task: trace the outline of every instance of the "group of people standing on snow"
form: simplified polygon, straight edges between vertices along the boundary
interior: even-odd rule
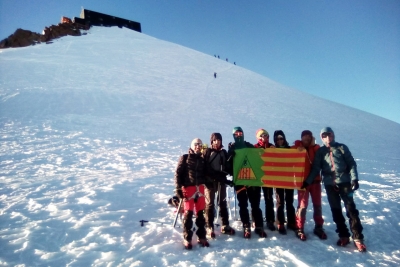
[[[193,216],[195,216],[196,232],[200,246],[209,246],[207,238],[215,238],[214,224],[215,210],[215,198],[217,192],[219,212],[222,221],[221,234],[234,235],[235,231],[229,224],[229,213],[226,196],[226,186],[234,186],[238,202],[240,219],[243,225],[243,238],[251,238],[250,215],[253,221],[254,233],[263,238],[267,237],[264,227],[264,222],[260,203],[262,190],[264,197],[266,226],[271,231],[278,230],[279,234],[287,235],[287,229],[293,230],[298,238],[303,241],[307,239],[304,228],[309,197],[311,197],[314,212],[313,216],[315,223],[314,233],[321,239],[328,239],[323,227],[324,221],[322,214],[321,179],[324,184],[333,219],[336,225],[339,238],[336,245],[345,246],[349,244],[350,233],[345,221],[342,211],[341,200],[344,204],[352,233],[353,242],[359,251],[367,251],[363,241],[362,227],[353,197],[353,192],[359,188],[358,181],[357,165],[347,146],[336,142],[333,130],[329,127],[323,128],[319,134],[324,144],[320,147],[316,142],[311,131],[305,129],[301,134],[301,139],[295,141],[293,146],[290,146],[283,131],[279,130],[275,131],[273,138],[274,144],[269,142],[269,133],[264,129],[258,129],[256,133],[257,143],[254,145],[244,140],[244,134],[241,127],[234,127],[233,132],[234,143],[229,143],[228,153],[223,147],[221,133],[211,133],[210,147],[203,149],[203,143],[199,138],[195,138],[192,142],[188,153],[180,157],[175,174],[175,194],[184,207],[183,226],[184,245],[186,249],[192,249],[193,223]],[[233,160],[235,156],[235,150],[244,148],[280,148],[306,150],[305,177],[300,191],[298,189],[298,203],[296,212],[293,205],[294,199],[294,190],[290,189],[235,185],[232,181],[227,179],[227,175],[233,175]],[[277,219],[275,218],[273,194],[275,190]],[[248,206],[249,201],[251,210],[249,215]],[[285,205],[287,221],[285,220]]]

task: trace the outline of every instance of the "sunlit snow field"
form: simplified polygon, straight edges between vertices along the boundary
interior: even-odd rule
[[[94,27],[81,37],[64,37],[53,42],[24,48],[0,50],[0,266],[400,266],[400,153],[399,124],[358,110],[312,96],[279,84],[267,78],[212,56],[126,29]],[[234,220],[234,201],[232,189],[228,189],[231,212],[231,223],[237,230],[237,235],[232,237],[218,235],[208,248],[195,247],[192,251],[183,250],[180,220],[173,229],[174,209],[166,205],[173,192],[173,177],[178,157],[187,151],[192,139],[198,137],[208,144],[211,132],[222,132],[225,147],[232,139],[231,131],[234,126],[242,126],[247,141],[255,143],[255,130],[265,128],[271,133],[280,128],[285,132],[290,143],[299,138],[302,129],[312,130],[320,143],[319,132],[322,127],[331,126],[335,131],[337,141],[347,144],[357,161],[361,188],[354,194],[364,230],[367,253],[359,253],[351,243],[347,248],[336,247],[337,236],[326,197],[323,192],[323,212],[328,239],[322,241],[312,234],[313,224],[311,202],[305,230],[308,237],[306,242],[299,241],[291,231],[285,237],[269,230],[267,239],[258,239],[255,234],[249,241],[242,238],[240,221]],[[149,221],[141,226],[140,220]]]

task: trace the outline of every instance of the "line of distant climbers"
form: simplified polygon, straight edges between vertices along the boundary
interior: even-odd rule
[[[213,56],[217,58],[220,59],[220,56],[218,55],[215,55]],[[226,58],[227,63],[228,62],[228,58]],[[234,65],[236,65],[236,62],[234,62]]]
[[[214,78],[217,78],[217,74],[218,73],[214,72]],[[218,55],[215,55],[213,56],[217,58],[220,59],[220,56]],[[226,58],[227,63],[228,62],[228,58]],[[236,65],[236,62],[234,62],[234,65]]]

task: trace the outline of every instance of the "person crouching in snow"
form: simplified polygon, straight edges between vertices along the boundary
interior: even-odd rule
[[[337,227],[336,232],[340,235],[336,245],[342,246],[346,246],[349,242],[350,233],[346,225],[342,210],[341,201],[343,201],[346,210],[346,214],[349,219],[350,228],[352,232],[353,241],[355,245],[360,252],[366,251],[366,247],[363,242],[364,237],[362,233],[363,228],[359,218],[359,212],[356,208],[353,196],[355,190],[359,189],[357,166],[353,157],[347,146],[336,142],[333,130],[329,127],[325,127],[320,131],[321,138],[324,144],[317,151],[313,162],[311,171],[306,180],[303,182],[302,189],[307,188],[314,180],[319,172],[321,171],[324,184],[333,219]]]
[[[206,206],[205,212],[207,236],[215,239],[214,224],[214,219],[215,205],[214,205],[216,193],[218,192],[217,206],[218,204],[222,223],[221,233],[229,235],[235,234],[235,230],[229,225],[229,214],[227,206],[226,193],[226,185],[233,186],[233,182],[226,178],[227,173],[226,171],[227,151],[223,149],[222,140],[222,135],[219,133],[212,133],[210,138],[211,148],[208,148],[203,152],[207,167],[206,186],[205,190]]]
[[[286,204],[287,228],[294,231],[297,231],[296,220],[295,209],[293,205],[294,199],[294,189],[277,188],[275,189],[276,201],[277,213],[278,229],[279,233],[283,234],[287,233],[284,225],[285,221],[285,217],[284,208]],[[274,133],[274,142],[276,148],[286,148],[291,149],[286,139],[284,132],[281,130],[276,130]]]
[[[193,224],[192,218],[196,210],[196,218],[195,223],[197,227],[196,235],[198,236],[198,243],[203,247],[208,247],[209,245],[206,236],[204,212],[205,205],[204,188],[206,167],[204,158],[201,152],[202,148],[202,141],[196,137],[191,143],[191,146],[188,153],[181,156],[178,162],[175,174],[175,192],[177,197],[183,202],[184,210],[183,229],[184,245],[186,249],[192,249],[192,242],[193,230],[192,232]]]
[[[323,228],[324,220],[322,216],[322,208],[321,185],[321,178],[318,173],[315,179],[305,190],[298,190],[298,205],[296,215],[297,229],[296,235],[301,241],[306,241],[306,236],[304,232],[304,226],[306,219],[306,214],[308,206],[309,197],[310,195],[313,205],[313,217],[315,224],[314,233],[321,239],[327,239],[326,233]],[[321,147],[317,144],[315,144],[315,139],[313,136],[312,132],[308,130],[304,130],[301,134],[301,140],[296,140],[291,148],[296,148],[300,151],[306,150],[306,160],[305,165],[304,176],[306,179],[310,172],[313,160],[314,160],[316,151]]]

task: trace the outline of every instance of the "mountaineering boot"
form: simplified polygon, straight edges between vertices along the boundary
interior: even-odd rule
[[[350,242],[348,237],[340,237],[338,241],[337,240],[337,245],[339,246],[343,246],[343,247],[348,245]]]
[[[303,229],[298,229],[296,233],[296,237],[298,238],[302,241],[306,241],[307,238],[305,234]]]
[[[267,236],[267,235],[264,230],[263,227],[256,227],[255,229],[255,233],[257,234],[262,238],[266,238]]]
[[[278,232],[283,235],[286,235],[287,233],[287,232],[285,228],[284,224],[279,224],[278,227]]]
[[[199,239],[198,240],[198,244],[202,247],[209,247],[209,243],[208,243],[207,239],[203,238]]]
[[[320,225],[316,225],[314,229],[314,234],[318,236],[319,238],[323,240],[327,239],[327,236],[322,226]]]
[[[276,229],[276,228],[273,222],[267,222],[267,228],[271,231],[275,231]]]
[[[225,225],[221,227],[221,232],[222,234],[233,235],[235,234],[235,230],[231,227],[229,225]]]
[[[245,238],[247,239],[251,238],[251,230],[249,225],[243,225],[244,237]]]
[[[364,243],[363,244],[363,240],[357,239],[356,240],[355,238],[354,243],[357,248],[359,252],[364,252],[366,251],[366,247]]]
[[[212,227],[208,227],[206,228],[207,236],[208,236],[213,239],[216,237],[214,230]]]
[[[183,242],[185,249],[190,250],[192,249],[192,245],[190,241],[184,240]]]

